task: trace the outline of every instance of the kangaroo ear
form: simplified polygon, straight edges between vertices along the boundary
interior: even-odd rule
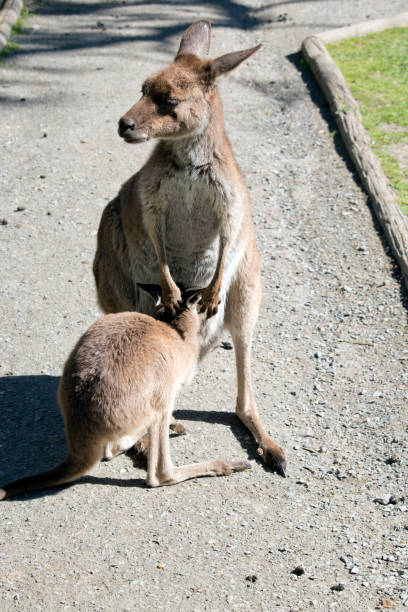
[[[217,76],[224,74],[232,70],[249,57],[254,53],[260,49],[261,45],[260,44],[252,48],[226,54],[217,58],[212,61],[212,66]]]
[[[199,56],[205,56],[209,53],[211,38],[211,23],[205,20],[200,20],[189,26],[182,36],[179,48],[176,57],[182,54],[193,54]]]
[[[183,293],[183,295],[186,306],[191,306],[199,302],[203,289],[190,288]]]
[[[160,307],[162,304],[162,291],[160,286],[159,285],[151,284],[147,284],[137,283],[137,287],[139,288],[146,293],[147,293],[153,298],[156,307]]]

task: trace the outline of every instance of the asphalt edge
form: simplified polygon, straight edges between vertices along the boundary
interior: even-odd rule
[[[8,42],[10,37],[13,25],[15,24],[18,18],[23,7],[23,0],[6,0],[4,4],[0,10],[0,53]]]

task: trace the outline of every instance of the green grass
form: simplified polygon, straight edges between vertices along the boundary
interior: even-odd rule
[[[402,210],[408,215],[408,28],[394,28],[382,32],[345,40],[337,44],[328,45],[328,50],[342,72],[353,95],[359,104],[364,126],[369,134],[373,150],[379,158],[390,185],[395,190],[398,202]]]

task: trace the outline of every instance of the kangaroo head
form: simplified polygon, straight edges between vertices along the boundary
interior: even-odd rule
[[[190,26],[183,34],[178,51],[173,63],[146,79],[142,86],[142,97],[119,121],[119,134],[127,143],[140,143],[155,138],[180,138],[201,133],[206,129],[211,117],[211,107],[214,102],[215,78],[232,70],[259,49],[261,45],[248,49],[227,54],[212,60],[200,57],[209,53],[211,25],[206,21],[198,21]]]

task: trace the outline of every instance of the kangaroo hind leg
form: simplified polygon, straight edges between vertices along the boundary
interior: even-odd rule
[[[268,434],[259,416],[252,387],[251,376],[251,346],[253,333],[258,314],[261,295],[260,279],[259,274],[245,275],[241,271],[241,276],[232,284],[228,300],[226,318],[227,325],[233,340],[235,352],[238,390],[237,394],[236,415],[250,431],[259,445],[258,453],[269,467],[280,475],[285,477],[286,467],[286,459],[282,449]]]

